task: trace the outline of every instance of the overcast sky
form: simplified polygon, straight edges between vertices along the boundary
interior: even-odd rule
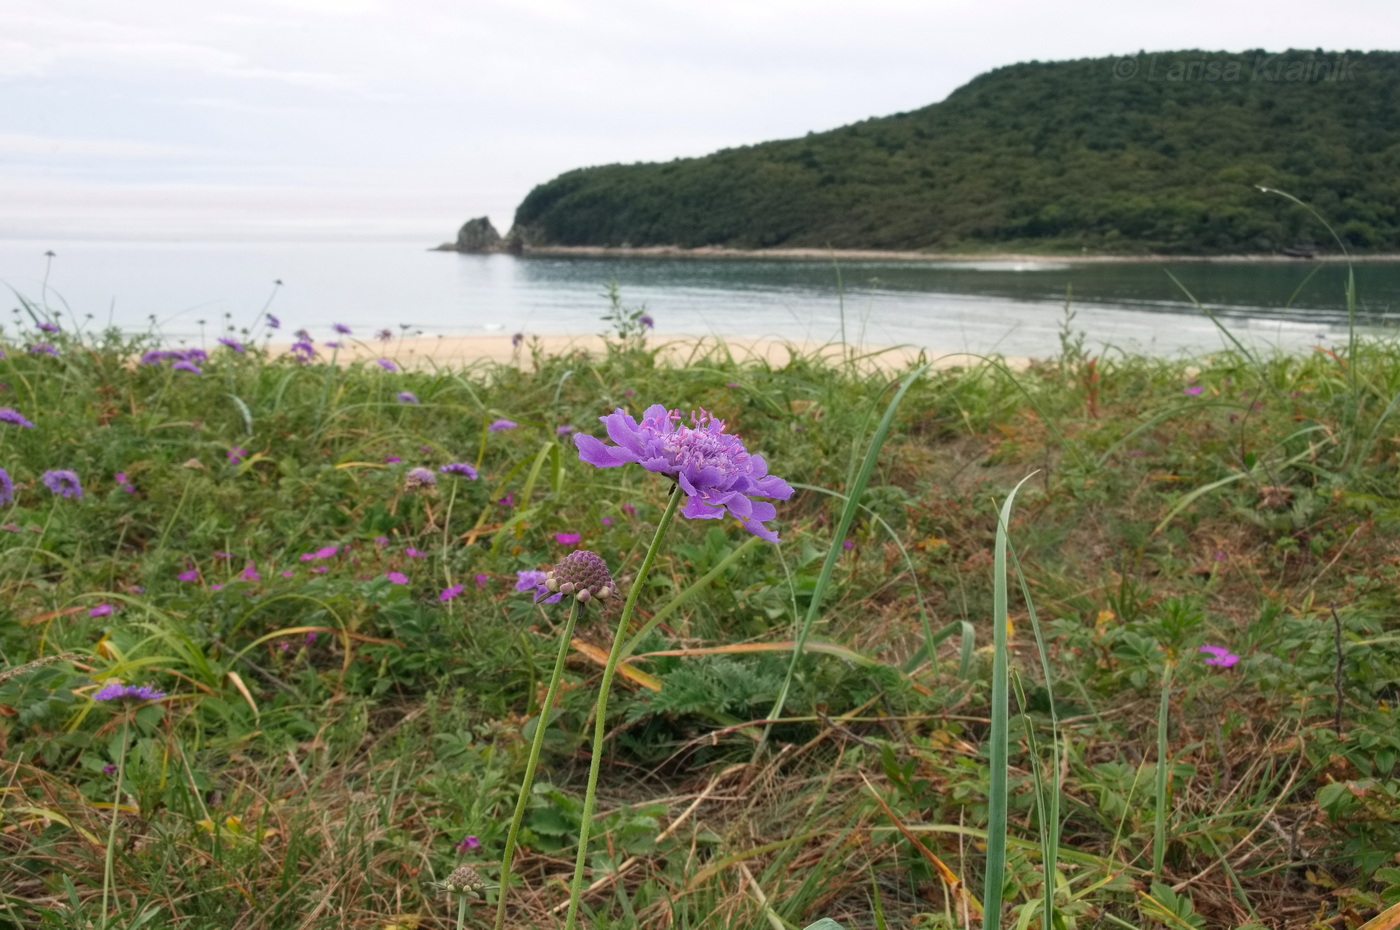
[[[450,238],[464,219],[487,213],[503,233],[529,188],[575,166],[701,155],[719,148],[788,137],[933,103],[984,70],[1016,62],[1173,50],[1400,49],[1400,15],[1393,0],[1315,2],[1179,0],[1170,3],[935,0],[706,0],[702,3],[649,0],[222,0],[5,0],[0,6],[0,238],[84,236],[389,236],[436,241]]]

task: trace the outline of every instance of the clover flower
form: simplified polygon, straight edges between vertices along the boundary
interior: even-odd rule
[[[518,423],[514,421],[504,418],[499,418],[489,425],[488,429],[492,431],[498,431],[514,429],[518,427]]]
[[[419,399],[413,392],[405,390],[400,392],[396,395],[397,399],[400,404],[413,405],[417,405],[420,403]]]
[[[589,434],[576,434],[574,438],[581,460],[599,467],[617,467],[631,462],[671,478],[688,497],[682,512],[688,518],[718,518],[727,512],[738,518],[746,529],[766,540],[778,541],[777,533],[762,524],[776,516],[774,505],[754,497],[789,499],[794,491],[783,479],[768,474],[764,457],[748,453],[737,436],[724,432],[725,423],[703,410],[692,415],[690,427],[679,423],[680,413],[655,404],[646,410],[641,424],[621,409],[601,419],[615,445],[609,446]]]
[[[9,504],[13,502],[14,498],[14,492],[13,481],[5,469],[0,468],[0,505]]]
[[[478,478],[478,472],[472,465],[465,463],[449,463],[439,467],[439,472],[443,474],[455,474],[465,476],[466,478],[474,480]]]
[[[156,690],[150,685],[135,686],[122,684],[115,680],[110,680],[100,689],[92,694],[92,698],[96,701],[124,701],[157,700],[166,696],[166,693]]]
[[[1239,660],[1239,656],[1230,652],[1225,647],[1207,644],[1201,646],[1198,651],[1207,653],[1211,656],[1204,661],[1208,665],[1227,668],[1234,666]]]
[[[562,599],[563,594],[552,592],[546,587],[547,573],[537,570],[519,570],[517,574],[517,582],[514,590],[521,592],[534,592],[534,599],[537,603],[543,598],[545,603],[556,603]]]
[[[66,498],[82,499],[83,491],[78,476],[74,471],[67,469],[45,471],[41,476],[41,480],[50,491],[59,496]]]
[[[26,418],[18,411],[9,407],[0,407],[0,422],[5,422],[14,424],[21,427],[29,428],[33,428],[34,424]]]
[[[427,488],[435,488],[437,480],[436,474],[424,467],[415,467],[408,470],[404,479],[405,490],[416,491]]]
[[[616,593],[616,586],[612,579],[606,563],[598,554],[587,550],[576,550],[557,563],[553,570],[546,574],[544,585],[549,591],[565,595],[573,595],[579,602],[586,603],[594,598],[606,599]]]

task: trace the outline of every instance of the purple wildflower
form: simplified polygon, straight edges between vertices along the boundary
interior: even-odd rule
[[[573,533],[562,532],[554,534],[554,537],[559,544],[564,545],[575,545],[581,540],[581,534],[576,532]]]
[[[376,337],[382,342],[390,341],[393,337],[392,329],[384,328],[377,332]]]
[[[461,475],[473,480],[478,479],[478,472],[472,465],[465,463],[449,463],[439,467],[439,472],[445,474],[454,474]]]
[[[628,503],[624,503],[619,506],[623,513],[630,517],[635,518],[637,515],[637,510],[634,504]]]
[[[90,617],[98,617],[109,616],[113,611],[113,606],[108,603],[102,603],[95,606],[89,610]]]
[[[390,541],[389,537],[383,536],[378,536],[373,539],[376,546],[383,547],[388,545]]]
[[[14,495],[13,481],[5,469],[0,468],[0,505],[13,503]]]
[[[413,392],[405,390],[400,392],[396,395],[399,404],[416,405],[420,403],[419,399]]]
[[[504,418],[499,418],[489,425],[488,429],[492,431],[499,431],[517,428],[518,424],[511,420]]]
[[[484,589],[487,585],[489,583],[490,577],[487,573],[476,573],[474,576],[474,581],[478,589]]]
[[[411,558],[426,558],[428,553],[411,546],[404,549],[405,555]]]
[[[231,447],[225,454],[230,465],[239,465],[245,457],[249,454],[248,450],[240,447]]]
[[[380,367],[387,371],[393,372],[398,370],[398,367],[395,362],[387,358],[380,358],[375,361]]]
[[[510,491],[503,497],[497,500],[497,504],[507,507],[513,506],[515,502],[515,496],[513,491]]]
[[[109,681],[100,689],[92,694],[92,698],[96,701],[124,701],[157,700],[166,696],[164,692],[158,691],[149,685],[136,686],[124,685],[116,681]]]
[[[55,347],[50,344],[44,343],[40,343],[30,347],[28,351],[32,354],[45,354],[57,357],[59,354]]]
[[[111,775],[116,773],[117,767],[115,764],[109,763],[103,766],[101,770],[104,775]]]
[[[239,576],[244,580],[249,581],[257,581],[261,580],[261,575],[257,572],[255,562],[250,559]]]
[[[266,316],[266,323],[269,328],[275,330],[280,329],[281,325],[280,319],[275,315],[268,313]]]
[[[605,526],[610,526],[614,522],[612,517],[606,516],[602,516],[601,519],[601,523]]]
[[[337,333],[343,335],[349,335],[353,332],[347,325],[340,323],[334,323],[332,328]]]
[[[384,460],[386,464],[393,464],[402,462],[402,458],[400,456],[392,455],[387,455]]]
[[[440,600],[445,602],[454,598],[461,594],[464,589],[464,585],[460,584],[455,584],[444,589],[440,594]]]
[[[1204,388],[1198,384],[1193,384],[1183,388],[1182,393],[1189,396],[1198,396],[1203,392]]]
[[[218,342],[233,350],[234,352],[242,354],[246,351],[246,347],[239,341],[231,337],[219,337]]]
[[[314,644],[318,637],[318,632],[312,631],[306,634],[304,638],[304,644],[308,646]]]
[[[285,578],[290,578],[294,577],[295,573],[293,570],[284,570],[280,572],[281,576]]]
[[[203,375],[202,369],[201,369],[193,363],[185,360],[180,360],[172,363],[171,368],[177,370],[187,371],[197,375]]]
[[[1225,647],[1207,644],[1201,646],[1198,651],[1211,654],[1204,662],[1209,665],[1227,668],[1234,666],[1239,660],[1239,656],[1228,651]]]
[[[848,550],[853,549],[855,544],[853,540],[849,539],[843,540],[843,549]]]
[[[596,553],[586,550],[577,550],[562,558],[546,576],[545,587],[550,591],[573,596],[579,601],[585,603],[594,598],[606,599],[616,593],[616,587],[605,561]]]
[[[71,498],[82,499],[83,492],[78,476],[74,471],[67,469],[45,471],[41,476],[41,481],[55,494],[65,498]]]
[[[298,340],[309,343],[313,341],[312,337],[307,329],[303,328],[296,331],[294,334]]]
[[[512,335],[511,343],[513,348],[518,348],[522,343],[524,338],[524,334],[519,332]]]
[[[730,512],[752,533],[770,541],[777,541],[777,534],[762,524],[776,516],[774,505],[753,497],[789,499],[794,491],[783,479],[769,475],[763,456],[749,454],[738,437],[724,432],[724,423],[703,410],[692,416],[692,426],[679,425],[680,412],[668,411],[660,404],[648,407],[640,424],[620,408],[612,415],[601,418],[616,445],[610,446],[587,434],[576,434],[574,438],[582,460],[598,467],[614,467],[633,462],[673,479],[688,498],[682,511],[687,518],[716,518]]]
[[[313,554],[313,559],[324,559],[334,557],[339,551],[340,545],[329,545],[316,550]]]
[[[423,467],[415,467],[408,470],[405,476],[404,485],[406,490],[414,491],[426,488],[432,488],[436,486],[437,478],[433,472]]]
[[[649,330],[654,328],[654,319],[648,314],[644,314],[639,317],[637,322],[643,326],[644,328]]]
[[[533,592],[536,603],[543,598],[546,603],[555,603],[561,600],[563,595],[559,593],[551,593],[545,585],[547,578],[546,572],[537,570],[519,570],[517,574],[517,582],[514,590],[521,592]]]
[[[459,853],[464,854],[471,850],[477,849],[480,845],[478,837],[474,835],[468,835],[456,843],[455,847]]]
[[[9,407],[0,407],[0,422],[5,422],[14,424],[21,427],[29,428],[33,428],[34,424],[17,411]]]
[[[335,341],[328,341],[324,343],[326,347],[337,350],[342,347],[342,343]]]
[[[577,430],[573,425],[567,424],[556,426],[556,435],[568,435],[573,433]]]
[[[178,574],[177,578],[182,581],[191,582],[198,580],[199,574],[197,569],[190,569]]]
[[[395,584],[407,584],[409,581],[408,577],[402,573],[395,571],[385,572],[385,577],[391,582]]]
[[[36,324],[38,329],[46,333],[53,333],[59,331],[59,325],[45,321],[41,321]]]
[[[300,340],[291,344],[291,351],[297,361],[302,363],[309,362],[315,354],[315,348],[308,340]]]
[[[114,480],[119,489],[127,493],[134,493],[134,485],[129,480],[125,472],[117,472],[114,476]]]

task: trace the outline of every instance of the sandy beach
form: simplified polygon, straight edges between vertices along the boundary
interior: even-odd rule
[[[384,342],[347,340],[335,354],[339,363],[389,359],[402,368],[463,367],[481,363],[529,365],[535,350],[547,356],[580,352],[596,357],[606,354],[604,339],[595,335],[526,335],[518,347],[510,334],[461,336],[431,336],[396,338]],[[837,363],[844,357],[854,357],[859,364],[897,371],[918,363],[921,358],[941,368],[968,367],[981,363],[980,357],[958,352],[942,353],[914,346],[874,347],[845,347],[835,344],[747,338],[681,337],[649,340],[649,346],[659,350],[660,358],[671,364],[682,365],[717,351],[728,352],[736,361],[753,361],[775,366],[785,365],[793,357],[816,355]],[[269,346],[274,355],[291,351],[287,343]],[[330,349],[318,344],[318,359],[328,360]],[[1009,365],[1025,366],[1029,359],[1004,359]]]

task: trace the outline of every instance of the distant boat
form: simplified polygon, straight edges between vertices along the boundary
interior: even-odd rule
[[[1315,247],[1310,246],[1298,245],[1299,246],[1284,247],[1280,250],[1282,254],[1288,257],[1302,259],[1312,259],[1316,257],[1317,251]]]

